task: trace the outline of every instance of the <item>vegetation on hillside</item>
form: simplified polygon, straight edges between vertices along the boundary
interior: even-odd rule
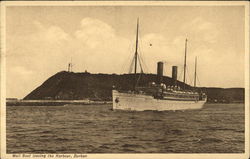
[[[40,100],[44,99],[77,100],[81,99],[100,100],[105,100],[107,101],[112,99],[112,89],[115,87],[119,89],[126,90],[130,90],[133,88],[134,80],[135,78],[133,74],[124,74],[120,75],[114,74],[100,74],[80,73],[76,73],[63,71],[54,75],[47,80],[40,86],[34,90],[23,99],[28,100]],[[203,88],[199,88],[200,90],[207,93],[209,102],[223,102],[244,101],[244,88],[231,88],[227,89],[217,88]],[[138,86],[145,86],[152,82],[157,82],[157,76],[153,74],[137,74]],[[161,81],[167,85],[173,85],[174,81],[168,77],[163,77]],[[183,82],[178,81],[177,83],[180,87],[184,86]],[[185,85],[186,88],[191,89],[193,88],[188,85]]]

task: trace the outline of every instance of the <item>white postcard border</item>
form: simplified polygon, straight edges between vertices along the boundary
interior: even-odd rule
[[[249,2],[245,1],[185,1],[10,1],[6,2],[6,1],[1,3],[1,73],[1,95],[1,133],[1,158],[5,159],[9,159],[13,158],[18,159],[11,154],[6,154],[6,89],[6,49],[6,22],[5,24],[6,16],[6,7],[11,6],[76,6],[165,6],[229,6],[244,6],[245,8],[245,68],[245,153],[238,153],[220,154],[216,153],[208,154],[203,153],[195,154],[186,153],[176,154],[157,154],[159,153],[151,154],[153,153],[148,154],[144,153],[136,154],[112,154],[84,154],[88,156],[82,158],[88,158],[92,159],[97,158],[107,159],[114,158],[126,159],[131,158],[151,159],[156,158],[177,158],[198,159],[202,158],[207,159],[219,159],[223,158],[232,159],[240,158],[244,159],[249,157],[249,153],[250,149],[249,144],[249,89],[249,26]],[[47,158],[49,154],[46,154]],[[24,159],[26,157],[20,157]],[[73,156],[75,155],[71,154]]]

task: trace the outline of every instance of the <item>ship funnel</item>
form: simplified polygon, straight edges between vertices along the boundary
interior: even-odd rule
[[[157,65],[157,82],[158,84],[162,83],[163,73],[163,62],[158,62]]]
[[[177,83],[177,66],[172,66],[172,78],[174,82],[174,85],[178,84]]]

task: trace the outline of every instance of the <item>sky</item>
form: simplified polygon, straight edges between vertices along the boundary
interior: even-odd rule
[[[211,87],[221,87],[225,88],[234,87],[244,87],[244,59],[245,55],[244,36],[245,36],[244,29],[244,7],[240,6],[50,6],[11,6],[6,8],[6,79],[7,97],[11,97],[22,98],[39,86],[47,79],[56,73],[67,69],[68,63],[72,60],[74,72],[83,72],[86,70],[91,73],[114,73],[119,74],[128,73],[130,64],[135,51],[136,22],[139,17],[139,54],[143,61],[143,70],[147,73],[156,73],[156,64],[159,60],[164,62],[164,75],[171,76],[171,67],[174,65],[178,66],[178,79],[182,81],[183,75],[183,67],[185,44],[185,39],[188,38],[187,51],[187,83],[192,84],[194,77],[194,62],[196,55],[198,60],[197,66],[198,82],[198,86]]]

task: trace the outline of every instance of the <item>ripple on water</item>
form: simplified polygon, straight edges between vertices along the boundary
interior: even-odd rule
[[[78,105],[61,107],[7,107],[7,152],[10,153],[152,153],[175,153],[186,152],[191,153],[230,152],[235,153],[244,152],[244,104],[215,104],[207,104],[204,109],[199,110],[177,111],[165,111],[161,112],[153,111],[136,112],[120,111],[111,111],[111,105],[90,105],[82,106]]]

